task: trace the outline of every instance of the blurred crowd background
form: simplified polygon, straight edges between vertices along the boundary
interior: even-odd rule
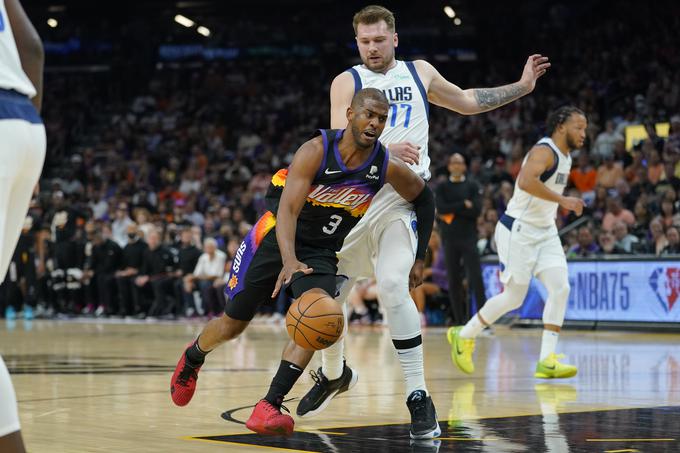
[[[240,241],[264,209],[263,198],[273,172],[287,164],[298,147],[317,129],[329,125],[329,84],[336,74],[358,62],[350,21],[363,2],[251,2],[229,7],[218,2],[200,2],[180,12],[211,30],[208,37],[174,23],[175,3],[142,1],[133,17],[111,4],[101,5],[72,1],[57,9],[42,0],[26,6],[46,45],[44,116],[48,136],[47,162],[8,277],[0,292],[0,316],[13,317],[92,315],[170,318],[219,315],[224,301],[221,287]],[[609,257],[619,255],[677,256],[680,252],[680,45],[680,7],[669,0],[647,4],[625,0],[621,2],[554,3],[548,1],[453,3],[462,24],[456,25],[442,13],[443,1],[430,5],[388,4],[396,12],[400,59],[426,58],[450,81],[464,88],[496,86],[518,80],[527,56],[535,52],[549,56],[553,66],[531,95],[498,110],[477,116],[462,116],[436,108],[431,109],[429,150],[432,158],[432,188],[448,177],[447,158],[456,151],[466,157],[469,176],[483,187],[478,246],[481,256],[494,256],[493,231],[511,196],[524,154],[541,136],[548,111],[569,103],[585,111],[589,120],[586,145],[575,154],[568,192],[586,199],[585,220],[573,227],[576,217],[560,210],[557,220],[569,258]],[[264,317],[280,320],[286,300],[265,308]],[[433,279],[445,269],[437,257],[438,237],[432,243]],[[440,274],[438,290],[423,297],[447,290]],[[57,27],[47,26],[47,19],[55,17]]]

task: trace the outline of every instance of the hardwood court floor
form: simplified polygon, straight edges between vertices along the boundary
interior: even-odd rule
[[[288,336],[282,326],[252,325],[241,338],[211,353],[200,375],[197,395],[188,407],[174,407],[169,396],[169,378],[184,345],[198,333],[202,324],[57,321],[0,323],[0,350],[12,375],[18,398],[24,438],[29,452],[183,452],[262,451],[263,447],[325,452],[382,451],[440,451],[552,451],[680,451],[680,335],[615,332],[566,331],[561,338],[560,351],[567,354],[567,361],[579,366],[579,375],[569,380],[545,382],[533,378],[534,361],[539,351],[540,330],[513,330],[497,327],[495,337],[481,337],[477,343],[475,375],[465,376],[452,366],[443,328],[431,328],[424,331],[427,383],[437,408],[442,431],[441,441],[411,444],[408,438],[409,415],[405,405],[402,374],[386,328],[352,328],[348,340],[348,363],[360,372],[358,386],[335,400],[324,413],[313,419],[296,419],[296,434],[289,439],[267,438],[248,433],[243,425],[223,420],[219,415],[228,410],[236,421],[244,421],[250,415],[250,406],[265,394]],[[313,382],[306,373],[289,396],[301,397]],[[310,368],[320,367],[320,357],[315,357]],[[297,402],[292,401],[287,405],[294,414]]]

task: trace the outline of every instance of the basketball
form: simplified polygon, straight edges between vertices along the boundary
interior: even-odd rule
[[[291,305],[286,315],[286,325],[289,336],[298,346],[308,350],[322,350],[332,345],[342,336],[344,325],[344,316],[340,304],[325,293],[308,293],[304,294]]]

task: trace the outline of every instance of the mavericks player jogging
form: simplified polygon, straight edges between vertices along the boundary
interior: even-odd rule
[[[404,160],[414,172],[426,180],[430,177],[428,152],[429,102],[462,114],[475,114],[495,109],[531,92],[537,80],[549,67],[548,59],[539,55],[529,56],[519,81],[502,87],[463,90],[446,79],[427,61],[401,61],[395,59],[395,49],[398,44],[394,15],[384,7],[374,5],[365,7],[354,16],[353,25],[362,63],[338,75],[331,84],[331,128],[343,128],[347,122],[344,113],[355,91],[365,87],[379,88],[390,100],[389,118],[380,140],[388,146],[390,154]],[[424,438],[438,436],[439,428],[432,411],[422,410],[429,398],[424,377],[420,317],[408,291],[422,281],[424,251],[417,251],[415,245],[418,239],[415,226],[426,220],[415,217],[412,205],[396,195],[393,187],[386,185],[377,195],[365,216],[348,236],[339,255],[339,271],[352,278],[376,277],[379,301],[385,312],[392,340],[404,373],[408,409],[411,413],[411,437]],[[331,398],[349,389],[355,374],[343,361],[343,341],[322,351],[322,366],[314,375],[316,383],[298,405],[297,414],[303,416],[316,415],[327,406]],[[344,286],[339,300],[345,302],[352,285]]]
[[[283,289],[296,300],[308,291],[336,296],[337,253],[346,235],[361,219],[375,195],[387,181],[391,183],[399,194],[413,203],[418,214],[430,223],[418,227],[422,237],[429,238],[434,220],[434,197],[423,181],[400,161],[389,159],[387,152],[378,140],[387,119],[389,104],[383,93],[375,89],[363,89],[355,95],[346,113],[349,124],[346,130],[321,130],[318,136],[302,145],[295,155],[289,168],[275,173],[267,195],[268,211],[261,217],[238,249],[225,290],[228,297],[224,316],[209,322],[198,337],[182,354],[171,381],[171,395],[175,404],[183,406],[189,403],[195,390],[198,373],[207,353],[226,341],[237,337],[247,326],[262,303],[270,301]],[[266,396],[257,403],[245,426],[261,434],[291,435],[295,423],[289,415],[281,413],[281,403],[313,356],[290,340],[284,351],[282,360]],[[420,250],[427,247],[427,242],[418,244]]]
[[[38,112],[40,108],[42,95],[43,48],[39,36],[27,17],[18,0],[0,0],[0,284],[5,279],[29,206],[30,199],[40,176],[45,156],[46,141],[45,130]],[[0,358],[0,452],[16,453],[25,451],[21,434],[15,394],[4,361]]]
[[[570,289],[568,280],[567,263],[555,223],[556,212],[559,206],[581,215],[584,205],[582,199],[563,196],[571,166],[570,152],[583,147],[587,122],[584,113],[575,107],[565,106],[548,116],[547,131],[550,136],[542,139],[531,149],[525,158],[517,180],[514,193],[504,214],[496,225],[495,236],[501,268],[501,281],[504,285],[504,291],[488,300],[476,315],[463,327],[453,327],[448,330],[447,336],[450,343],[452,360],[460,370],[468,374],[474,372],[473,355],[475,338],[485,326],[491,325],[504,314],[521,306],[527,293],[531,277],[536,276],[547,289],[548,295],[543,314],[544,329],[539,360],[536,366],[535,378],[566,378],[574,376],[577,372],[576,367],[559,362],[555,350],[564,317]]]

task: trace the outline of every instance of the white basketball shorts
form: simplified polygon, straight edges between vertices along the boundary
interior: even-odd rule
[[[544,228],[534,226],[515,219],[507,215],[503,215],[496,226],[495,237],[501,269],[501,282],[505,284],[512,278],[518,284],[528,284],[532,276],[536,275],[548,268],[562,268],[567,269],[567,262],[557,230],[555,225]]]

